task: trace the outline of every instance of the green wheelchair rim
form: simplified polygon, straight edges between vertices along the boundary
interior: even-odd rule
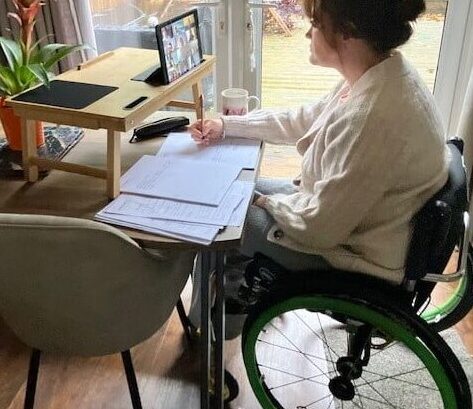
[[[453,311],[454,311],[465,295],[466,287],[466,279],[464,275],[460,281],[455,291],[444,303],[439,306],[434,306],[430,307],[420,315],[427,323],[438,322],[444,317],[448,315]]]
[[[264,326],[274,318],[286,312],[299,309],[313,309],[317,311],[329,311],[344,314],[370,324],[390,335],[395,340],[401,341],[413,351],[426,367],[438,387],[445,409],[458,409],[454,391],[448,376],[442,366],[431,351],[426,347],[424,343],[399,322],[367,307],[354,302],[317,295],[310,296],[297,296],[272,305],[257,316],[248,329],[244,332],[243,347],[243,357],[248,377],[254,393],[262,407],[266,409],[280,409],[280,405],[276,406],[267,393],[264,386],[260,380],[261,376],[256,359],[256,344],[258,337]]]

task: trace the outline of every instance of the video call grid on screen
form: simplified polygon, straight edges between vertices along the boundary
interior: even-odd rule
[[[199,34],[197,10],[193,10],[177,17],[156,27],[156,33],[158,41],[158,45],[163,73],[163,79],[166,84],[174,81],[198,65],[203,61],[201,44]]]

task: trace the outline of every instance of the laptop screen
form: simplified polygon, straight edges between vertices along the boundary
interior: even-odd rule
[[[198,65],[203,61],[202,54],[202,49],[199,34],[197,10],[192,10],[161,24],[156,27],[156,32],[164,80],[166,84],[174,81]]]

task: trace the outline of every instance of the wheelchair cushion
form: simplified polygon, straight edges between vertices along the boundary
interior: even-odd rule
[[[455,142],[449,141],[447,145],[451,154],[451,161],[449,167],[449,174],[447,182],[442,189],[435,194],[420,210],[413,219],[413,232],[407,256],[405,279],[410,280],[417,280],[423,277],[428,273],[437,274],[442,274],[456,245],[463,232],[463,214],[467,209],[468,204],[467,193],[466,174],[463,162],[462,154]]]

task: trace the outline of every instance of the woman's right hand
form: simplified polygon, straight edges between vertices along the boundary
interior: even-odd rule
[[[189,126],[188,130],[196,143],[201,144],[209,145],[218,141],[223,138],[223,121],[220,119],[207,119],[203,121],[203,131],[202,128],[202,121],[198,120]]]

